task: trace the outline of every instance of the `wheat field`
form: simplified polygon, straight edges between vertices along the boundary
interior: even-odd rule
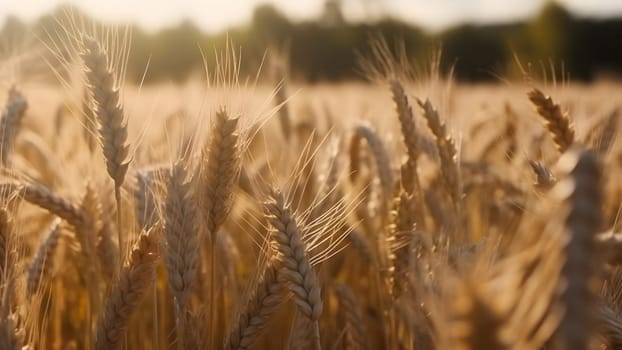
[[[268,79],[240,76],[235,50],[222,53],[218,65],[184,83],[137,86],[124,80],[124,36],[105,31],[74,29],[47,45],[48,69],[56,75],[56,83],[8,73],[0,85],[5,99],[0,122],[0,349],[608,349],[622,348],[622,238],[619,216],[622,200],[622,146],[617,136],[622,86],[610,81],[587,85],[529,77],[522,80],[484,85],[456,83],[433,68],[416,75],[387,54],[371,59],[365,64],[371,82],[333,85],[308,85],[291,82],[281,61],[263,69]]]

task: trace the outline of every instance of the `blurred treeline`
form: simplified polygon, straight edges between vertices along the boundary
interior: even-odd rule
[[[372,23],[347,23],[339,13],[326,13],[316,20],[294,23],[272,6],[264,5],[256,8],[251,23],[216,34],[203,34],[192,22],[183,22],[176,26],[149,34],[136,27],[132,28],[131,52],[127,68],[128,80],[140,80],[149,60],[146,81],[185,81],[190,75],[203,72],[203,56],[210,68],[216,64],[216,52],[222,52],[228,42],[233,42],[236,48],[242,48],[241,73],[255,74],[267,51],[284,53],[287,58],[291,77],[309,82],[363,79],[359,63],[361,57],[370,56],[372,38],[384,37],[391,48],[403,47],[409,60],[422,66],[427,63],[435,52],[442,50],[441,70],[446,72],[452,68],[457,79],[468,81],[497,80],[501,78],[514,78],[521,73],[519,66],[536,74],[545,69],[549,75],[552,66],[558,74],[569,74],[572,79],[589,80],[602,76],[617,77],[622,76],[622,18],[601,20],[578,18],[554,2],[548,2],[537,15],[527,21],[492,25],[461,25],[439,33],[429,33],[413,25],[390,19],[377,20]],[[39,19],[34,25],[27,26],[14,17],[7,20],[0,34],[0,42],[6,42],[27,32],[45,38],[49,33],[62,32],[58,18],[64,17],[69,9],[65,7]]]

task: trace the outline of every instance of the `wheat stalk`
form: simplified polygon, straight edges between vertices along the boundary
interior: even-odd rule
[[[414,197],[402,191],[395,201],[394,209],[392,213],[392,223],[389,228],[389,234],[386,241],[390,251],[390,257],[392,265],[390,268],[389,283],[392,289],[392,294],[394,298],[398,298],[402,292],[404,286],[403,285],[408,278],[406,274],[410,267],[412,234],[415,226],[414,204]]]
[[[207,235],[211,242],[210,263],[210,305],[214,308],[216,287],[215,270],[215,245],[219,228],[224,222],[229,214],[233,200],[233,193],[241,168],[238,127],[239,117],[231,118],[224,107],[215,113],[215,118],[210,131],[210,139],[203,151],[203,161],[201,167],[200,188],[200,202],[202,206]],[[210,339],[214,339],[214,329],[210,330]],[[210,319],[210,328],[215,324],[214,319]],[[210,317],[214,317],[214,312],[210,312]]]
[[[289,111],[289,104],[287,104],[287,84],[286,79],[285,68],[283,62],[279,62],[279,63],[275,65],[275,75],[279,84],[278,88],[277,88],[275,97],[276,99],[276,103],[279,108],[279,119],[282,133],[286,140],[290,139],[292,132],[291,119]]]

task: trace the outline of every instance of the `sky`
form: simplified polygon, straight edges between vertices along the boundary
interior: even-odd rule
[[[320,0],[0,0],[0,26],[8,15],[15,15],[27,21],[32,21],[63,3],[74,4],[93,17],[110,22],[137,23],[145,29],[153,31],[166,27],[173,26],[185,19],[189,19],[205,31],[212,32],[220,31],[229,27],[246,23],[250,20],[253,10],[258,4],[271,3],[293,19],[307,19],[316,17],[321,13],[324,1]],[[528,17],[537,11],[548,0],[343,0],[346,14],[350,19],[360,19],[367,13],[377,14],[383,13],[402,20],[420,25],[429,30],[440,30],[462,22],[482,23],[489,22],[499,22]],[[604,17],[618,15],[622,15],[622,0],[556,0],[576,14],[582,16]],[[372,4],[365,7],[365,3]]]

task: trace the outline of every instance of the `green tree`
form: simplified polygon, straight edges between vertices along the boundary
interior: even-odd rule
[[[264,43],[275,44],[280,44],[287,39],[293,27],[289,20],[272,5],[259,5],[254,12],[252,22],[252,29],[255,33],[256,37]]]
[[[569,57],[571,45],[570,39],[573,31],[573,17],[566,9],[554,1],[550,1],[544,6],[540,12],[528,25],[527,31],[531,45],[532,58],[540,60],[546,60],[550,59],[554,62],[559,62]]]

